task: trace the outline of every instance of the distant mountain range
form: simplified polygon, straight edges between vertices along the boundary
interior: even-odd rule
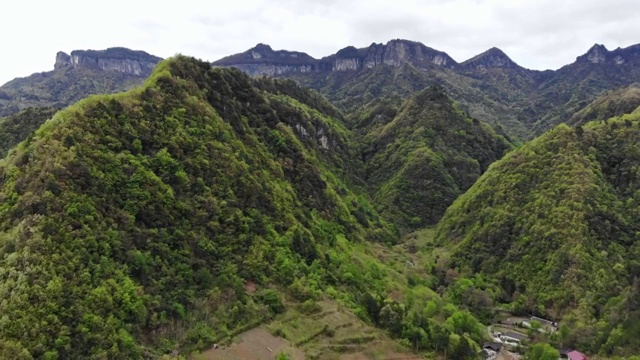
[[[326,96],[347,115],[359,116],[358,111],[365,105],[386,98],[399,103],[432,84],[440,84],[453,99],[473,117],[486,122],[517,138],[528,139],[570,119],[572,115],[586,106],[604,91],[617,89],[640,81],[640,45],[609,51],[602,45],[596,44],[573,63],[556,70],[539,71],[522,68],[498,48],[492,48],[463,62],[458,62],[446,53],[429,47],[419,42],[397,39],[384,44],[374,43],[365,48],[347,47],[318,60],[303,52],[272,49],[269,45],[260,44],[242,53],[229,56],[213,62],[213,66],[238,68],[252,76],[288,77],[316,90]],[[122,48],[111,48],[103,51],[77,50],[68,54],[61,52],[57,54],[54,70],[16,79],[0,86],[0,116],[7,116],[29,107],[63,107],[91,94],[119,92],[141,84],[161,58],[142,52]]]
[[[135,51],[124,48],[110,48],[102,51],[88,50],[76,50],[68,54],[61,52],[57,53],[54,66],[54,70],[35,74],[24,78],[18,78],[0,86],[0,116],[11,115],[29,107],[52,107],[61,108],[69,105],[92,94],[112,93],[127,90],[136,85],[140,85],[151,73],[161,58],[154,56],[142,51]]]
[[[366,48],[347,47],[328,57],[316,59],[304,53],[280,50],[275,52],[269,45],[261,44],[242,53],[229,56],[213,62],[214,66],[235,67],[253,76],[263,75],[292,78],[319,91],[345,111],[352,112],[370,102],[383,97],[398,97],[403,99],[433,83],[439,83],[471,116],[505,128],[510,134],[527,139],[565,121],[604,91],[628,85],[640,80],[640,45],[609,51],[602,45],[596,44],[583,55],[577,57],[575,62],[557,70],[537,71],[521,67],[499,49],[492,48],[460,64],[444,52],[428,47],[418,42],[396,39],[384,44],[372,44]]]

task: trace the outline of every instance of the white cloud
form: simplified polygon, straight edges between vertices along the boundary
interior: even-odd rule
[[[91,2],[75,0],[23,0],[4,4],[0,17],[0,30],[3,37],[3,57],[0,69],[0,84],[20,76],[52,69],[56,52],[78,49],[102,49],[112,46],[123,46],[146,51],[165,58],[179,52],[210,60],[246,50],[260,42],[270,44],[273,48],[303,51],[315,57],[323,57],[349,45],[360,47],[397,38],[419,41],[430,47],[447,52],[460,62],[495,45],[503,50],[522,66],[539,69],[556,68],[571,62],[596,42],[605,44],[609,49],[640,43],[640,9],[635,0],[536,0],[393,0],[354,0],[347,2],[335,0],[312,1],[296,0],[222,0],[211,2],[184,0],[177,2],[155,2],[144,0],[111,0],[98,6]]]

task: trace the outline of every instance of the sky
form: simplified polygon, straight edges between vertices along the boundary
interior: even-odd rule
[[[53,69],[56,52],[61,51],[70,52],[77,49],[103,49],[119,45],[163,57],[168,57],[179,53],[213,61],[225,56],[245,51],[259,43],[269,44],[274,50],[285,49],[305,52],[317,58],[332,54],[347,46],[365,47],[374,42],[382,43],[399,38],[421,42],[430,47],[446,52],[457,61],[461,62],[492,47],[499,47],[520,65],[532,69],[556,69],[574,61],[595,43],[604,44],[609,50],[640,43],[640,4],[635,0],[354,0],[347,1],[329,0],[314,1],[302,0],[182,0],[176,1],[112,0],[100,2],[69,0],[6,0],[0,12],[0,33],[2,37],[2,59],[0,63],[0,85],[14,78]]]

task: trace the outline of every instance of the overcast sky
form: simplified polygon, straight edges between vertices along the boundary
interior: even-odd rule
[[[278,49],[303,51],[317,58],[329,55],[346,46],[366,47],[373,42],[386,42],[391,39],[402,38],[421,42],[428,46],[445,52],[460,62],[491,47],[499,47],[521,66],[533,69],[555,69],[572,62],[596,43],[604,44],[609,50],[640,43],[640,3],[636,0],[354,0],[347,1],[329,0],[316,1],[296,0],[181,0],[177,1],[113,0],[100,2],[69,0],[6,0],[0,12],[0,29],[2,36],[2,54],[0,66],[0,85],[13,78],[53,69],[56,51],[69,52],[76,49],[102,49],[114,46],[123,46],[165,57],[180,53],[212,61],[227,55],[244,51],[261,42]]]

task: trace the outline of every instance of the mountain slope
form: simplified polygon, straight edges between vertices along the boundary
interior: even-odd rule
[[[607,92],[599,97],[583,109],[574,114],[566,123],[573,126],[583,125],[591,121],[602,121],[613,117],[631,113],[640,106],[640,88],[636,84],[631,86]]]
[[[373,44],[366,48],[348,47],[322,59],[314,59],[305,54],[285,51],[276,52],[262,45],[243,53],[215,61],[215,65],[240,68],[252,75],[265,75],[291,78],[322,93],[343,110],[350,114],[374,100],[385,97],[399,97],[401,101],[428,86],[437,83],[443,86],[454,100],[473,117],[497,127],[502,126],[510,135],[523,140],[530,139],[563,122],[607,90],[613,90],[640,81],[640,44],[610,51],[598,43],[574,62],[558,70],[536,71],[522,68],[499,49],[493,48],[459,64],[445,53],[416,42],[397,39],[384,44]]]
[[[91,97],[59,112],[0,161],[0,355],[1,359],[158,358],[168,354],[185,355],[231,340],[236,334],[277,318],[271,325],[299,346],[319,337],[343,339],[325,350],[333,354],[343,352],[348,344],[361,345],[378,341],[374,331],[357,338],[350,338],[349,329],[363,330],[360,324],[336,322],[348,311],[410,344],[412,349],[447,352],[461,359],[473,359],[486,335],[483,326],[466,311],[461,311],[428,288],[431,276],[423,271],[410,271],[405,264],[412,259],[422,266],[419,258],[389,250],[396,238],[361,191],[363,165],[354,150],[339,112],[315,93],[297,87],[292,81],[251,79],[237,70],[211,68],[207,63],[180,56],[162,62],[144,86],[123,94]],[[275,317],[284,311],[312,322],[304,336],[293,330],[300,324]],[[324,327],[313,320],[324,302],[339,303],[341,311],[323,316]]]
[[[288,286],[311,272],[311,267],[327,268],[330,259],[322,254],[340,235],[355,241],[364,238],[386,240],[389,235],[365,199],[354,194],[329,168],[339,169],[355,159],[337,120],[305,104],[305,99],[263,91],[238,71],[211,70],[208,64],[180,57],[163,63],[144,87],[123,95],[92,97],[62,111],[17,148],[0,167],[0,281],[0,313],[0,349],[6,354],[28,354],[36,358],[139,358],[146,353],[204,346],[233,330],[268,315],[269,308],[260,299],[246,296],[244,281]],[[313,271],[318,286],[334,275]],[[195,330],[181,333],[187,325]],[[323,156],[328,150],[339,155]]]
[[[0,157],[3,158],[7,155],[8,151],[19,143],[25,140],[35,132],[44,122],[52,117],[59,110],[52,108],[29,108],[5,118],[0,118]]]
[[[10,115],[28,107],[64,107],[92,94],[112,93],[126,90],[143,83],[155,66],[161,59],[141,51],[135,51],[124,48],[110,48],[102,51],[89,50],[85,51],[76,50],[68,54],[61,52],[57,54],[54,70],[35,74],[25,78],[18,78],[0,86],[0,116]]]
[[[440,86],[432,86],[409,99],[398,109],[397,115],[386,124],[370,130],[364,138],[367,173],[367,181],[372,188],[376,202],[382,205],[383,213],[401,228],[406,229],[435,224],[453,201],[474,183],[490,164],[501,157],[511,147],[507,140],[497,135],[491,127],[474,119],[458,109]]]
[[[574,130],[565,125],[559,126],[494,163],[470,190],[453,203],[438,226],[438,241],[452,250],[449,265],[466,274],[479,273],[499,281],[505,293],[505,298],[519,311],[538,313],[562,320],[570,328],[561,341],[594,353],[629,355],[638,349],[637,330],[640,268],[637,261],[640,249],[638,200],[640,193],[640,150],[637,140],[640,135],[640,116],[631,115],[601,123],[593,122]]]

